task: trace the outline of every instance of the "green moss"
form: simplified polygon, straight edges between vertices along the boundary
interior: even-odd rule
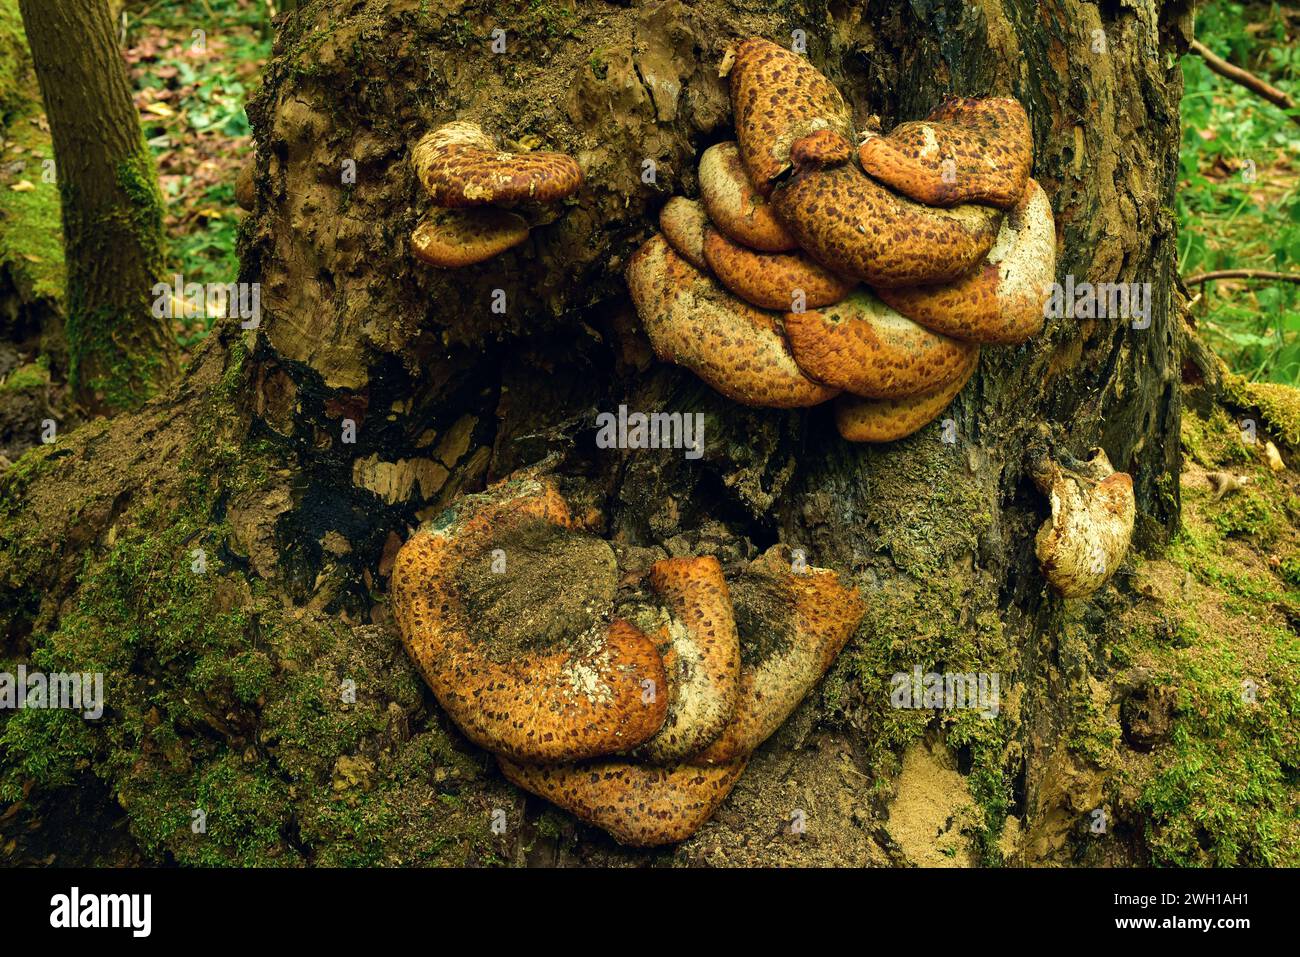
[[[1253,489],[1248,489],[1224,499],[1213,521],[1217,530],[1226,537],[1248,536],[1257,539],[1262,544],[1267,544],[1274,540],[1278,532],[1279,519],[1273,507],[1265,497]]]
[[[35,362],[23,365],[9,374],[0,384],[0,390],[7,391],[19,391],[36,388],[42,388],[49,385],[50,379],[47,362]]]
[[[1184,408],[1181,423],[1181,443],[1186,454],[1204,468],[1211,469],[1228,465],[1237,465],[1249,462],[1251,458],[1250,447],[1243,441],[1240,424],[1234,422],[1225,410],[1216,406],[1207,417],[1203,418],[1190,408]]]
[[[1293,449],[1300,449],[1300,391],[1294,387],[1276,383],[1247,381],[1239,375],[1227,374],[1224,378],[1224,391],[1231,401],[1241,408],[1258,411],[1268,426],[1274,430],[1282,441]]]

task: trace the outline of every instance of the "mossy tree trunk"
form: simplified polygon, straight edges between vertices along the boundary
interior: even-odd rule
[[[21,0],[21,9],[51,131],[62,204],[67,269],[66,324],[71,380],[80,402],[92,411],[110,411],[137,405],[175,374],[179,351],[168,319],[155,316],[153,286],[162,279],[162,207],[153,157],[143,140],[107,0]]]
[[[608,534],[632,545],[744,557],[780,539],[852,577],[871,602],[867,620],[822,686],[758,755],[725,807],[694,842],[657,853],[692,863],[891,863],[908,857],[884,827],[906,749],[924,740],[952,756],[977,811],[969,826],[980,860],[1144,859],[1132,825],[1086,845],[1085,810],[1104,800],[1105,778],[1063,742],[1087,736],[1094,683],[1109,672],[1104,636],[1127,597],[1124,572],[1094,600],[1066,603],[1048,593],[1033,556],[1033,535],[1049,511],[1026,473],[1026,450],[1046,446],[1081,457],[1095,444],[1136,481],[1139,549],[1157,548],[1177,525],[1179,341],[1172,204],[1178,144],[1179,56],[1191,26],[1185,4],[937,0],[889,5],[701,1],[437,6],[416,0],[316,0],[286,20],[252,116],[258,140],[258,205],[244,227],[242,279],[264,284],[261,329],[219,328],[163,410],[112,425],[113,452],[95,435],[33,458],[9,481],[4,506],[18,517],[0,552],[15,653],[66,661],[94,651],[125,671],[118,688],[132,733],[101,733],[83,745],[86,767],[119,798],[140,853],[189,861],[643,861],[519,794],[452,730],[405,663],[385,606],[386,573],[407,530],[464,492],[552,454],[603,511]],[[717,72],[728,42],[751,34],[787,41],[795,30],[852,103],[860,127],[875,113],[888,125],[922,115],[946,94],[1019,96],[1031,113],[1038,177],[1052,199],[1060,236],[1059,278],[1152,284],[1150,324],[1058,318],[1026,346],[991,350],[951,411],[958,442],[943,442],[938,423],[892,446],[862,447],[841,442],[825,409],[793,413],[746,410],[721,399],[684,371],[654,362],[628,302],[620,272],[669,195],[693,192],[700,150],[730,136],[727,88]],[[428,202],[407,163],[409,147],[430,127],[469,117],[508,141],[534,141],[581,158],[588,184],[520,247],[477,268],[445,273],[416,263],[406,240]],[[1001,718],[891,710],[888,676],[914,668],[1000,673]],[[705,412],[705,456],[597,449],[594,416],[624,403],[634,410]],[[146,584],[152,609],[172,630],[138,629],[135,647],[104,649],[86,637],[130,622],[121,597],[140,565],[171,570]],[[187,814],[200,801],[220,801],[224,832],[193,836]],[[8,733],[11,763],[46,739],[30,729]],[[814,839],[783,838],[792,808],[807,808]],[[76,592],[71,558],[89,547],[97,562]],[[191,552],[201,546],[209,560],[201,587],[190,579]],[[74,482],[93,490],[71,508],[54,493]],[[494,807],[524,826],[490,832]],[[357,701],[340,706],[335,687],[356,679]],[[489,52],[495,28],[506,30],[507,53]]]

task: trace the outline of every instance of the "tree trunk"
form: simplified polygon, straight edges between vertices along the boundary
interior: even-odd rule
[[[1180,55],[1191,27],[1187,5],[937,0],[890,5],[645,2],[626,7],[593,2],[446,13],[414,0],[339,0],[308,4],[283,25],[264,87],[250,108],[258,143],[258,205],[244,232],[242,278],[264,284],[261,329],[218,328],[168,402],[25,459],[0,502],[14,517],[0,552],[12,656],[95,662],[120,677],[108,727],[56,738],[124,807],[132,840],[79,852],[200,862],[624,862],[885,864],[917,859],[887,805],[927,768],[965,794],[970,861],[1146,860],[1131,827],[1083,846],[1079,817],[1103,800],[1104,773],[1063,742],[1081,733],[1094,678],[1106,675],[1105,622],[1127,600],[1123,573],[1093,600],[1066,603],[1045,589],[1032,542],[1049,509],[1026,473],[1027,449],[1048,447],[1082,457],[1097,444],[1135,480],[1139,549],[1157,548],[1178,524],[1180,317],[1175,302],[1173,195],[1179,137]],[[858,126],[919,118],[947,94],[1019,96],[1035,133],[1035,175],[1052,199],[1060,238],[1058,280],[1152,283],[1150,324],[1058,318],[1024,347],[985,350],[979,371],[951,409],[958,442],[943,442],[940,425],[877,448],[842,442],[826,410],[766,412],[729,404],[683,370],[653,362],[626,296],[621,270],[671,194],[695,195],[699,152],[730,135],[727,91],[718,69],[728,43],[751,34],[786,42],[803,30],[809,56],[850,99]],[[385,607],[386,573],[407,530],[457,496],[551,454],[602,511],[608,535],[630,545],[747,556],[780,539],[850,576],[869,598],[868,618],[827,678],[755,759],[729,800],[694,841],[655,853],[629,851],[515,790],[451,727],[406,663]],[[526,138],[581,158],[587,185],[519,248],[478,267],[448,273],[411,258],[406,240],[428,201],[406,160],[423,132],[459,116],[515,142]],[[889,675],[921,668],[1001,674],[1001,719],[890,709]],[[597,449],[594,415],[618,408],[706,413],[705,457]],[[57,737],[22,714],[10,720],[1,799],[67,784],[30,756]],[[808,812],[810,840],[782,836],[798,808]],[[87,547],[97,558],[74,594],[75,559]],[[507,809],[507,834],[488,830],[493,808]],[[490,53],[491,30],[506,30],[507,53]],[[57,494],[75,482],[88,491],[73,504]],[[193,808],[206,810],[207,833],[192,833]],[[655,160],[656,183],[642,182],[644,160]]]
[[[162,208],[154,160],[143,139],[106,0],[21,0],[21,9],[53,139],[62,204],[67,268],[66,326],[70,363],[70,380],[81,403],[91,410],[116,410],[137,405],[175,374],[179,353],[169,320],[155,316],[153,286],[162,278]]]

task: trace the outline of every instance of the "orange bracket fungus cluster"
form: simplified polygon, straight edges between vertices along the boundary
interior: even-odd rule
[[[407,651],[446,712],[473,742],[495,753],[506,778],[633,846],[651,846],[685,840],[709,817],[734,786],[753,751],[779,727],[834,661],[866,612],[861,596],[830,570],[798,566],[780,545],[727,574],[715,556],[661,558],[644,574],[623,571],[609,542],[585,531],[550,478],[522,474],[465,499],[412,536],[397,555],[391,584],[396,618]]]
[[[411,159],[417,175],[436,207],[419,222],[411,237],[413,254],[425,263],[446,268],[459,268],[487,260],[525,241],[529,231],[528,221],[512,209],[521,205],[554,203],[574,193],[582,185],[582,172],[576,161],[567,155],[552,152],[518,153],[502,151],[477,124],[467,121],[453,121],[425,135],[412,150]]]
[[[764,39],[748,39],[737,47],[729,76],[736,140],[711,146],[699,160],[700,200],[675,196],[661,210],[659,231],[632,256],[626,274],[632,298],[657,356],[690,369],[726,397],[747,405],[786,408],[812,406],[835,398],[839,433],[848,441],[887,442],[911,434],[938,416],[974,374],[981,345],[1020,343],[1042,327],[1044,299],[1055,274],[1055,232],[1051,208],[1043,189],[1031,177],[1032,135],[1024,108],[1014,99],[949,99],[922,121],[901,124],[888,135],[868,133],[855,150],[851,111],[834,85],[802,57]]]

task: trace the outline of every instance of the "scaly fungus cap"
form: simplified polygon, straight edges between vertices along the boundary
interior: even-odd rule
[[[978,365],[978,347],[975,347],[958,376],[952,381],[916,395],[900,398],[876,400],[844,396],[836,403],[835,414],[837,427],[841,437],[848,441],[881,443],[898,440],[914,433],[938,417],[968,382]]]
[[[664,662],[669,687],[657,691],[668,696],[667,715],[659,732],[632,752],[633,757],[657,764],[676,763],[700,751],[715,738],[731,718],[736,705],[740,662],[739,643],[729,593],[720,563],[712,556],[673,558],[655,562],[649,575],[654,593],[667,604],[668,618],[658,649]],[[649,625],[633,618],[646,634],[655,635]]]
[[[835,660],[863,618],[867,607],[856,589],[844,585],[836,573],[816,567],[794,572],[788,547],[774,546],[729,581],[737,623],[741,634],[741,665],[739,694],[735,715],[722,733],[693,763],[725,766],[754,752],[785,720]]]
[[[964,205],[947,210],[924,206],[889,191],[849,163],[838,167],[801,169],[774,190],[771,200],[774,210],[806,252],[823,265],[837,273],[856,277],[880,288],[954,281],[972,269],[992,249],[1002,217],[1001,211],[986,206]]]
[[[509,211],[491,208],[459,210],[434,208],[419,223],[411,235],[412,253],[423,262],[443,268],[459,268],[487,260],[523,242],[528,237],[528,225],[523,218]]]
[[[800,370],[790,353],[775,315],[758,310],[731,295],[673,251],[662,236],[656,235],[643,244],[629,261],[626,276],[632,300],[658,358],[687,367],[725,397],[745,405],[780,408],[810,407],[832,398],[839,391],[811,380]]]
[[[1034,481],[1049,498],[1052,514],[1036,535],[1036,553],[1045,576],[1052,587],[1065,598],[1086,597],[1101,588],[1117,570],[1129,548],[1135,521],[1135,500],[1131,475],[1114,471],[1103,450],[1092,449],[1092,459],[1072,473],[1050,459],[1039,462],[1033,472]]]
[[[659,223],[662,234],[675,251],[699,270],[707,271],[709,267],[704,254],[704,231],[709,221],[703,206],[699,201],[682,197],[672,197],[660,211]]]
[[[903,397],[928,392],[953,380],[964,372],[979,347],[931,332],[896,312],[866,289],[859,289],[844,301],[826,308],[786,314],[783,321],[796,363],[810,376],[859,396],[879,398]]]
[[[572,157],[555,152],[517,153],[501,151],[476,123],[466,121],[453,121],[424,136],[412,150],[412,162],[419,178],[437,205],[454,208],[495,204],[502,205],[524,202],[541,203],[555,202],[576,192],[583,180],[581,169]]]
[[[729,141],[714,145],[703,153],[699,166],[699,178],[701,197],[710,219],[716,227],[736,242],[760,251],[781,252],[796,249],[796,242],[776,217],[766,199],[755,189],[741,160],[736,142]]]
[[[767,40],[752,37],[739,45],[730,74],[730,92],[740,156],[759,195],[769,196],[776,179],[791,167],[790,152],[793,143],[819,130],[831,130],[849,141],[853,136],[851,112],[836,87],[803,57]]]
[[[791,310],[801,298],[804,308],[814,308],[839,302],[857,285],[857,281],[838,276],[801,253],[764,253],[755,251],[732,241],[717,230],[706,226],[704,244],[705,259],[718,281],[730,291],[755,306],[775,310]]]
[[[509,551],[522,534],[537,525],[566,529],[574,524],[566,504],[550,482],[529,479],[502,483],[485,494],[469,496],[411,537],[398,553],[390,585],[397,623],[406,649],[444,709],[469,738],[482,747],[523,761],[552,762],[594,757],[628,749],[650,738],[664,722],[667,696],[643,700],[643,681],[665,688],[664,666],[652,641],[626,622],[616,620],[606,628],[597,619],[580,639],[559,647],[513,649],[507,660],[498,660],[490,641],[475,640],[457,574],[474,562],[492,563],[492,549]]]
[[[1032,166],[1033,140],[1029,121],[1023,106],[1014,98],[953,98],[941,105],[924,121],[902,123],[886,136],[868,133],[858,152],[862,168],[871,176],[912,199],[935,207],[970,202],[986,203],[1007,210],[1021,198]]]
[[[938,285],[879,290],[880,297],[897,311],[932,330],[969,341],[993,344],[1018,344],[1040,332],[1044,321],[1044,303],[1056,270],[1056,239],[1052,210],[1045,192],[1035,180],[1029,179],[1020,202],[1007,213],[995,243],[981,267],[954,282]]]
[[[666,767],[646,766],[617,760],[543,767],[522,765],[500,757],[498,763],[507,780],[563,808],[585,822],[604,829],[622,844],[641,848],[685,841],[706,821],[727,796],[745,768],[746,759],[710,767],[682,764]]]

